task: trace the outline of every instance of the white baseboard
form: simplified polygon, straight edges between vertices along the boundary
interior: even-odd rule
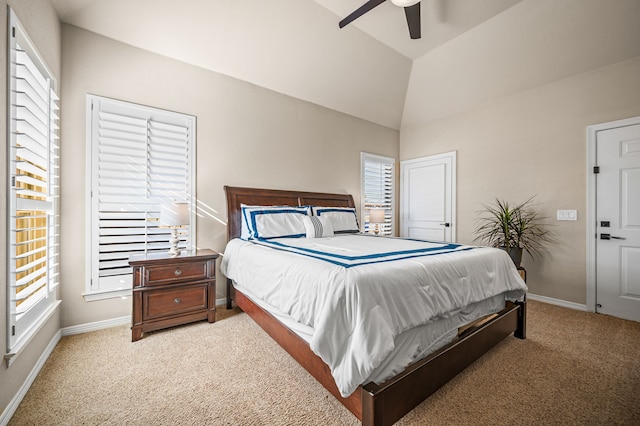
[[[66,327],[61,330],[63,336],[78,334],[99,330],[131,323],[131,315],[106,320]],[[220,299],[216,299],[216,306],[226,306],[226,298],[222,298]]]
[[[54,336],[41,355],[23,384],[4,410],[0,416],[0,426],[6,426],[15,412],[47,360],[62,337],[61,331],[58,331]]]
[[[100,321],[67,327],[61,329],[62,336],[74,335],[108,328],[132,323],[131,322],[131,315],[120,317],[107,320]]]
[[[131,322],[131,316],[127,314],[127,316],[73,326],[67,327],[61,329],[61,335],[65,336],[89,332],[132,323]],[[586,305],[534,294],[528,293],[526,298],[533,300],[539,301],[572,309],[583,311],[587,311]],[[226,298],[216,299],[216,306],[226,306]]]
[[[588,311],[586,304],[580,304],[550,297],[538,295],[527,293],[527,299],[538,301],[555,305],[581,311]]]

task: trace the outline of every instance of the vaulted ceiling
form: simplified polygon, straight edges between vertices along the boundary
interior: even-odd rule
[[[522,0],[421,0],[422,37],[418,40],[410,40],[404,11],[390,1],[386,1],[365,15],[350,24],[410,59],[415,59],[444,43],[491,18]],[[341,19],[368,1],[366,0],[314,0],[319,4],[334,13]]]
[[[195,0],[51,0],[62,22],[76,26],[137,47],[236,78],[285,94],[392,128],[399,129],[413,60],[505,11],[521,0],[422,0],[422,39],[410,40],[403,10],[387,1],[342,29],[337,28],[339,21],[367,0]]]

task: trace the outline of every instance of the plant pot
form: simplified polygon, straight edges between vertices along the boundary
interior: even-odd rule
[[[523,253],[523,249],[518,247],[510,247],[507,251],[507,248],[503,246],[499,248],[507,252],[511,258],[517,269],[521,266],[522,255]]]

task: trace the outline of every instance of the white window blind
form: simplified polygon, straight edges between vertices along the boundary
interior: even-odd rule
[[[8,271],[9,353],[6,358],[8,363],[17,350],[21,349],[57,302],[54,291],[59,281],[58,267],[59,261],[59,221],[58,217],[59,173],[58,114],[58,98],[55,92],[55,81],[14,14],[10,10],[8,62],[9,86],[8,189]]]
[[[385,212],[385,222],[377,225],[380,235],[394,235],[395,172],[395,159],[387,157],[366,153],[361,153],[361,179],[362,185],[361,208],[363,219],[364,232],[373,233],[376,227],[376,225],[369,222],[369,210],[375,208],[382,208]]]
[[[187,115],[95,96],[87,96],[90,149],[89,168],[91,172],[90,214],[91,218],[90,266],[91,274],[88,293],[101,293],[130,289],[132,284],[131,271],[128,261],[131,254],[164,252],[169,249],[170,229],[159,225],[158,221],[162,205],[177,201],[191,203],[190,225],[180,230],[180,248],[189,250],[195,248],[195,190],[194,177],[195,117]]]

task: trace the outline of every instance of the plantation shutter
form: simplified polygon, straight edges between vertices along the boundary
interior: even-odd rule
[[[148,254],[165,252],[169,249],[170,229],[158,226],[161,206],[176,201],[192,203],[190,224],[180,231],[180,248],[190,250],[195,246],[193,239],[195,226],[193,149],[194,145],[195,118],[187,115],[89,95],[88,100],[91,110],[91,163],[92,179],[91,210],[92,219],[91,268],[92,272],[90,292],[104,292],[132,288],[131,269],[127,263],[132,254]]]
[[[393,235],[394,211],[394,201],[395,185],[394,181],[395,171],[395,159],[388,157],[365,153],[362,153],[361,158],[362,186],[362,200],[361,204],[362,210],[364,228],[364,232],[373,232],[374,225],[369,222],[369,209],[376,208],[383,208],[385,211],[385,223],[379,225],[380,235]]]
[[[58,98],[54,89],[55,82],[12,11],[10,11],[9,40],[9,139],[8,251],[9,351],[22,347],[45,314],[56,302],[53,292],[59,281],[59,227],[58,210],[59,182],[58,105]]]

